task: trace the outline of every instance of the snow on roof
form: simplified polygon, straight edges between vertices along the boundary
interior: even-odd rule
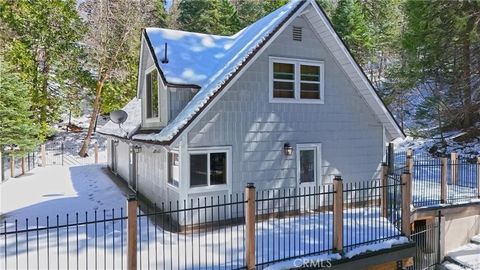
[[[118,124],[113,123],[112,121],[108,121],[104,126],[99,129],[99,132],[103,134],[110,135],[127,138],[130,137],[137,131],[141,124],[141,99],[134,98],[126,105],[121,109],[127,112],[128,116],[127,120],[122,124],[120,129]]]
[[[172,139],[177,133],[208,101],[233,74],[245,63],[248,58],[283,21],[304,2],[296,0],[288,3],[232,36],[219,36],[156,28],[147,28],[145,32],[155,53],[159,65],[168,83],[185,84],[194,84],[202,87],[199,91],[177,116],[160,133],[150,134],[139,134],[132,137],[135,139],[157,141],[167,141]],[[167,43],[168,63],[163,63],[165,42]]]

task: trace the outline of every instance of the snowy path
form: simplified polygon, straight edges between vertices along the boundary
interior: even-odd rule
[[[10,221],[17,219],[21,225],[27,217],[31,219],[38,217],[43,221],[48,214],[53,218],[57,214],[63,217],[68,213],[72,216],[78,211],[82,215],[85,211],[92,212],[95,210],[103,211],[103,209],[111,210],[112,208],[119,209],[126,206],[126,196],[112,181],[104,170],[105,165],[82,165],[78,166],[48,166],[44,168],[38,167],[24,176],[18,178],[12,179],[0,184],[0,219],[6,219]]]

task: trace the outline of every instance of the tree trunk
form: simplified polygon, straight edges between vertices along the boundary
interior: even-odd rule
[[[463,36],[462,45],[463,62],[462,65],[463,81],[462,79],[463,91],[463,99],[464,109],[463,107],[464,115],[463,128],[467,128],[472,125],[471,116],[471,112],[472,104],[471,97],[472,99],[471,80],[471,55],[470,51],[471,43],[470,35],[475,22],[473,17],[468,20],[465,28],[465,32]]]
[[[97,117],[100,107],[100,101],[102,89],[103,89],[104,81],[103,79],[99,79],[101,80],[97,81],[96,88],[95,101],[94,99],[93,109],[90,121],[88,130],[86,136],[85,136],[83,144],[79,153],[79,156],[84,157],[88,156],[87,151],[88,153],[88,149],[92,135],[94,127],[95,127]]]

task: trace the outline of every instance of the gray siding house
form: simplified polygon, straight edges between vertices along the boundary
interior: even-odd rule
[[[101,133],[108,137],[108,166],[138,192],[152,201],[158,203],[175,200],[186,201],[204,196],[221,196],[242,192],[247,182],[253,182],[258,189],[278,189],[316,186],[332,182],[334,175],[341,174],[345,182],[377,178],[387,142],[405,136],[391,115],[317,3],[313,0],[291,2],[234,35],[227,37],[148,27],[142,34],[137,96],[124,109],[129,115],[127,122],[120,126],[110,122],[102,128]]]

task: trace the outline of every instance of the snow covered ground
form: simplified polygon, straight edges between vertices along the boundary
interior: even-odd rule
[[[1,183],[1,207],[4,220],[0,226],[0,233],[12,231],[15,227],[15,218],[19,231],[26,228],[25,218],[29,218],[28,228],[32,229],[37,227],[35,217],[39,216],[38,227],[42,230],[37,230],[4,236],[0,236],[0,265],[6,269],[19,268],[62,269],[69,268],[92,268],[120,269],[126,265],[126,218],[120,218],[120,208],[126,205],[125,193],[111,181],[101,165],[85,165],[81,166],[50,166],[33,170],[29,175]],[[177,233],[153,218],[144,216],[138,219],[139,225],[139,246],[138,259],[143,268],[176,269],[210,269],[216,267],[227,269],[244,266],[244,247],[245,229],[243,224],[196,230],[185,233]],[[333,215],[330,211],[320,213],[310,213],[302,218],[275,218],[257,224],[257,262],[265,262],[315,252],[320,252],[332,249],[332,233]],[[387,220],[379,217],[378,209],[368,208],[349,212],[345,216],[345,244],[356,244],[398,234],[397,229]],[[381,248],[389,248],[393,243],[388,242],[351,249],[346,256],[353,256],[360,253]],[[80,225],[63,226],[46,229],[48,215],[50,227],[57,225],[56,215],[59,214],[59,225],[66,225],[66,214],[69,213],[69,224],[77,222],[76,211]],[[97,221],[106,218],[105,222],[85,224],[81,222],[94,220],[93,210],[98,210]],[[165,215],[156,218],[165,219]],[[116,209],[114,213],[109,209]]]
[[[467,269],[480,270],[480,243],[471,242],[447,253],[447,261],[443,263],[443,266],[451,270],[463,269]],[[474,240],[480,238],[479,234],[472,239]]]
[[[63,217],[68,213],[72,216],[77,212],[82,214],[86,211],[90,212],[97,210],[109,209],[124,207],[126,203],[126,198],[124,194],[112,181],[105,171],[105,164],[93,165],[67,166],[54,166],[38,167],[28,173],[24,176],[9,180],[0,184],[0,219],[12,221],[18,218],[19,226],[23,224],[25,218],[40,217],[40,225],[44,225],[45,218],[49,214],[52,218],[57,214]]]

